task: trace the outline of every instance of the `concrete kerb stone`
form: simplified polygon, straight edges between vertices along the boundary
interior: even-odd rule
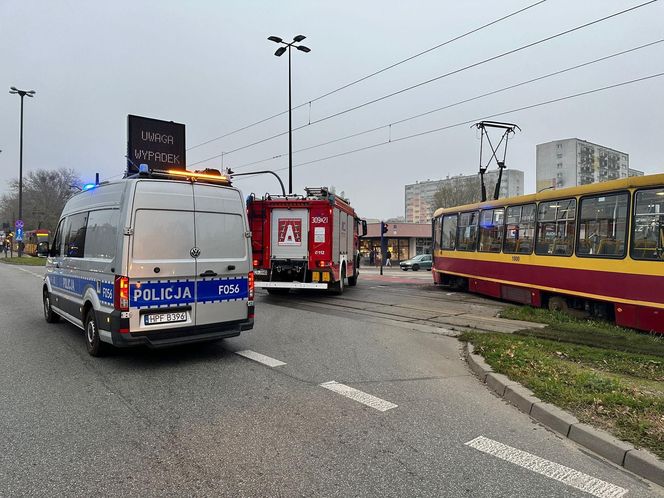
[[[628,451],[625,456],[624,465],[626,469],[639,475],[661,486],[664,486],[664,463],[651,453],[644,450],[639,450],[633,449]]]
[[[622,466],[624,465],[625,456],[627,452],[634,449],[634,446],[630,444],[617,439],[604,431],[596,429],[586,424],[580,423],[571,425],[568,437],[572,440],[615,463]]]
[[[504,395],[504,399],[516,407],[521,411],[529,415],[534,404],[542,401],[539,398],[535,397],[533,392],[517,383],[515,383],[506,387]]]
[[[482,382],[485,382],[486,378],[489,373],[493,373],[493,371],[489,365],[484,361],[483,357],[473,354],[474,350],[474,345],[467,343],[465,348],[466,352],[466,357],[469,367]]]
[[[631,444],[624,442],[605,432],[579,422],[577,418],[555,406],[541,401],[528,389],[500,374],[495,373],[482,357],[474,354],[474,346],[470,343],[465,343],[464,348],[466,358],[470,368],[489,387],[523,412],[529,414],[532,418],[601,456],[621,466],[630,471],[655,483],[664,486],[664,463],[654,455],[644,450],[637,450]]]
[[[503,397],[505,393],[506,387],[510,386],[517,385],[517,383],[511,380],[506,376],[502,374],[494,373],[490,373],[486,375],[485,382],[488,386],[500,396]]]
[[[531,409],[530,416],[541,423],[567,437],[571,426],[579,423],[578,419],[570,414],[551,404],[539,401],[539,402],[533,404]]]

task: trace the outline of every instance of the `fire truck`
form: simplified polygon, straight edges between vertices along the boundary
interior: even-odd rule
[[[252,194],[247,201],[248,216],[252,237],[253,263],[257,288],[266,288],[270,294],[286,294],[291,289],[330,289],[339,294],[343,293],[346,280],[349,286],[356,286],[359,274],[359,238],[366,235],[366,221],[359,219],[347,200],[325,188],[305,188],[306,196],[284,196],[266,195],[260,200]]]

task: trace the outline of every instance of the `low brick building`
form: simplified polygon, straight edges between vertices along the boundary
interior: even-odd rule
[[[427,254],[431,252],[432,228],[431,223],[387,223],[388,231],[384,235],[387,249],[392,255],[392,264],[414,257],[419,254]],[[380,223],[369,223],[366,237],[361,238],[360,249],[365,266],[370,264],[372,249],[374,252],[374,264],[380,264],[381,250],[381,244]]]

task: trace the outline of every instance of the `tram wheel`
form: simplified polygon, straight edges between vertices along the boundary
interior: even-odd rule
[[[566,299],[560,296],[551,296],[548,301],[548,309],[551,311],[556,311],[565,313],[569,313],[569,308]]]

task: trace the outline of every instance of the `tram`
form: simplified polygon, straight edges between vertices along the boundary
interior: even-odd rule
[[[436,210],[433,219],[434,282],[505,300],[556,310],[578,309],[613,320],[619,325],[664,334],[664,173],[611,181]]]

